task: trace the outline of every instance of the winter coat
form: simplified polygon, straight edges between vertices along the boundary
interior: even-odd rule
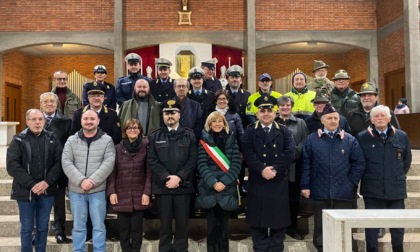
[[[204,122],[205,118],[203,118],[203,111],[201,107],[200,103],[191,99],[187,97],[186,96],[182,102],[177,98],[176,97],[177,101],[181,104],[180,120],[179,122],[182,127],[185,127],[193,130],[195,135],[197,139],[200,137],[202,129],[204,128]]]
[[[70,191],[83,194],[86,193],[93,193],[103,191],[106,189],[106,180],[113,169],[115,161],[115,148],[111,137],[102,131],[99,128],[97,134],[94,136],[89,148],[85,137],[82,130],[69,137],[64,147],[62,159],[62,167],[69,180],[68,187]],[[83,180],[88,178],[92,179],[95,185],[92,189],[85,193],[80,186]]]
[[[365,172],[362,178],[360,193],[364,196],[380,199],[393,200],[403,199],[407,198],[406,179],[406,175],[411,165],[412,157],[409,140],[406,133],[390,125],[388,126],[387,137],[385,141],[381,139],[373,124],[368,129],[358,134],[357,138],[363,150],[366,163],[366,167]]]
[[[291,132],[286,127],[273,122],[271,129],[268,134],[263,129],[259,121],[246,128],[242,142],[242,146],[243,156],[248,165],[249,171],[246,222],[250,225],[255,227],[278,228],[283,228],[290,225],[290,218],[288,192],[288,168],[295,158],[295,143]],[[266,166],[273,166],[278,173],[273,179],[267,180],[262,177],[261,173]]]
[[[20,133],[14,136],[7,150],[6,161],[6,166],[8,174],[13,177],[11,199],[18,200],[30,200],[33,194],[31,191],[34,185],[42,181],[36,181],[31,175],[31,147],[28,134],[29,129],[27,128]],[[45,139],[44,174],[43,179],[49,186],[46,191],[46,195],[56,195],[58,188],[56,182],[60,178],[61,172],[61,164],[62,146],[56,137],[49,132],[43,131],[40,136]]]
[[[362,150],[356,139],[348,133],[347,134],[340,127],[332,138],[321,129],[309,135],[306,139],[303,149],[303,170],[300,184],[302,190],[309,189],[311,198],[317,200],[325,200],[330,199],[352,201],[355,189],[356,189],[365,169],[365,163]]]
[[[353,89],[349,88],[343,92],[341,92],[336,88],[334,88],[331,93],[331,103],[332,105],[337,111],[340,115],[347,116],[348,112],[353,109],[357,108],[360,100],[358,95],[357,94]]]
[[[152,176],[150,168],[147,167],[147,160],[146,158],[148,142],[148,138],[143,138],[138,152],[132,157],[123,144],[123,139],[116,147],[116,157],[114,169],[107,180],[107,198],[112,194],[117,194],[118,204],[111,206],[115,212],[131,212],[134,210],[143,210],[151,207],[151,202],[147,206],[141,204],[142,200],[142,195],[145,194],[151,196],[151,180]]]
[[[230,98],[229,103],[229,107],[235,108],[235,110],[241,118],[244,129],[246,128],[248,124],[248,120],[246,114],[246,108],[248,100],[250,93],[247,91],[241,88],[237,91],[236,95],[233,95],[232,91],[229,86],[228,84],[225,89],[228,91]]]
[[[179,126],[174,136],[172,136],[167,127],[165,126],[153,132],[149,137],[149,147],[147,159],[148,164],[152,172],[152,194],[186,194],[194,192],[193,179],[193,173],[197,165],[197,147],[196,138],[192,130]],[[182,180],[179,187],[170,189],[165,186],[168,175],[176,175]]]
[[[61,104],[59,103],[57,107],[57,108],[61,114],[62,113],[66,118],[71,119],[73,118],[73,115],[75,111],[81,107],[82,107],[82,103],[79,97],[74,93],[67,87],[66,90],[66,100],[64,106],[64,110],[61,110]],[[55,86],[51,91],[52,93],[57,94],[57,91]]]
[[[291,89],[293,90],[285,94],[287,96],[292,97],[294,101],[294,105],[292,109],[293,114],[298,114],[311,115],[314,111],[314,107],[312,103],[312,101],[315,97],[317,92],[310,90],[309,91],[306,87],[302,92],[299,92],[293,88]]]
[[[230,167],[227,173],[225,172],[217,165],[206,151],[201,143],[199,144],[198,151],[198,170],[200,177],[198,185],[198,193],[197,202],[198,206],[204,209],[208,209],[213,207],[218,203],[222,209],[229,211],[235,210],[238,206],[238,197],[236,180],[241,170],[241,164],[240,155],[235,135],[231,133],[226,137],[224,154],[230,162]],[[202,135],[202,140],[214,148],[215,144],[214,141],[209,133],[203,130]],[[226,186],[224,190],[218,193],[213,187],[216,182],[221,182]]]

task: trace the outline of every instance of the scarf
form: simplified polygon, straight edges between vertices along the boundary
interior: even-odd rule
[[[138,153],[139,149],[140,150],[142,139],[142,138],[139,134],[139,137],[135,140],[132,143],[128,138],[124,138],[123,141],[123,145],[127,150],[130,154],[132,156],[133,156]]]
[[[396,108],[401,109],[402,109],[406,106],[408,105],[405,104],[400,104],[402,105],[397,105]]]

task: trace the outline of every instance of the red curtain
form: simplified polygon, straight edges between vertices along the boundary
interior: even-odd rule
[[[145,77],[146,75],[146,70],[147,66],[151,66],[153,70],[152,75],[153,79],[155,75],[155,58],[159,58],[159,45],[155,45],[155,46],[146,47],[128,51],[127,50],[126,55],[130,53],[135,53],[141,56],[142,60],[142,72]]]
[[[217,58],[218,61],[217,66],[217,77],[220,77],[220,67],[224,65],[228,68],[229,68],[229,57],[230,59],[230,65],[235,65],[235,64],[240,66],[243,67],[242,62],[242,58],[243,56],[242,51],[243,50],[226,47],[216,45],[212,45],[212,52],[213,58]]]

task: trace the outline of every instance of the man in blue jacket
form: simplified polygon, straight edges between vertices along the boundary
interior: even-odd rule
[[[339,113],[328,102],[324,108],[321,118],[323,126],[308,136],[304,144],[303,151],[303,168],[301,182],[301,192],[304,197],[312,199],[314,208],[314,230],[313,243],[319,252],[323,250],[322,223],[322,209],[351,209],[354,190],[357,186],[361,178],[365,168],[365,164],[362,150],[356,139],[348,133],[344,132],[339,126]]]
[[[411,165],[412,157],[409,140],[406,133],[394,127],[390,122],[392,117],[390,110],[387,106],[380,105],[373,108],[370,113],[370,118],[372,125],[366,130],[358,134],[357,138],[363,150],[366,163],[366,169],[362,179],[360,192],[363,196],[366,209],[404,209],[404,199],[407,198],[406,179],[406,175]],[[366,230],[365,234],[366,238],[366,251],[371,252],[378,252],[378,228],[371,228]],[[392,248],[393,251],[403,251],[404,228],[390,228]]]

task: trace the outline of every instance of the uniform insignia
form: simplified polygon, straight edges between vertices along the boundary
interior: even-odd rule
[[[173,108],[171,107],[175,104],[175,100],[169,100],[167,103],[167,105],[170,107],[168,108]]]
[[[369,84],[365,83],[364,85],[363,83],[363,88],[366,89],[369,87]]]
[[[236,66],[234,66],[234,70],[238,70],[238,67]]]
[[[97,86],[97,82],[95,82],[94,81],[93,86]]]
[[[249,101],[249,103],[247,103],[247,109],[250,110],[251,110],[252,105]]]
[[[110,89],[110,86],[107,86],[108,89]]]
[[[120,122],[117,122],[117,126],[120,127]]]
[[[166,143],[166,141],[156,141],[157,144]]]
[[[264,99],[264,101],[268,101],[268,96],[265,96]]]

